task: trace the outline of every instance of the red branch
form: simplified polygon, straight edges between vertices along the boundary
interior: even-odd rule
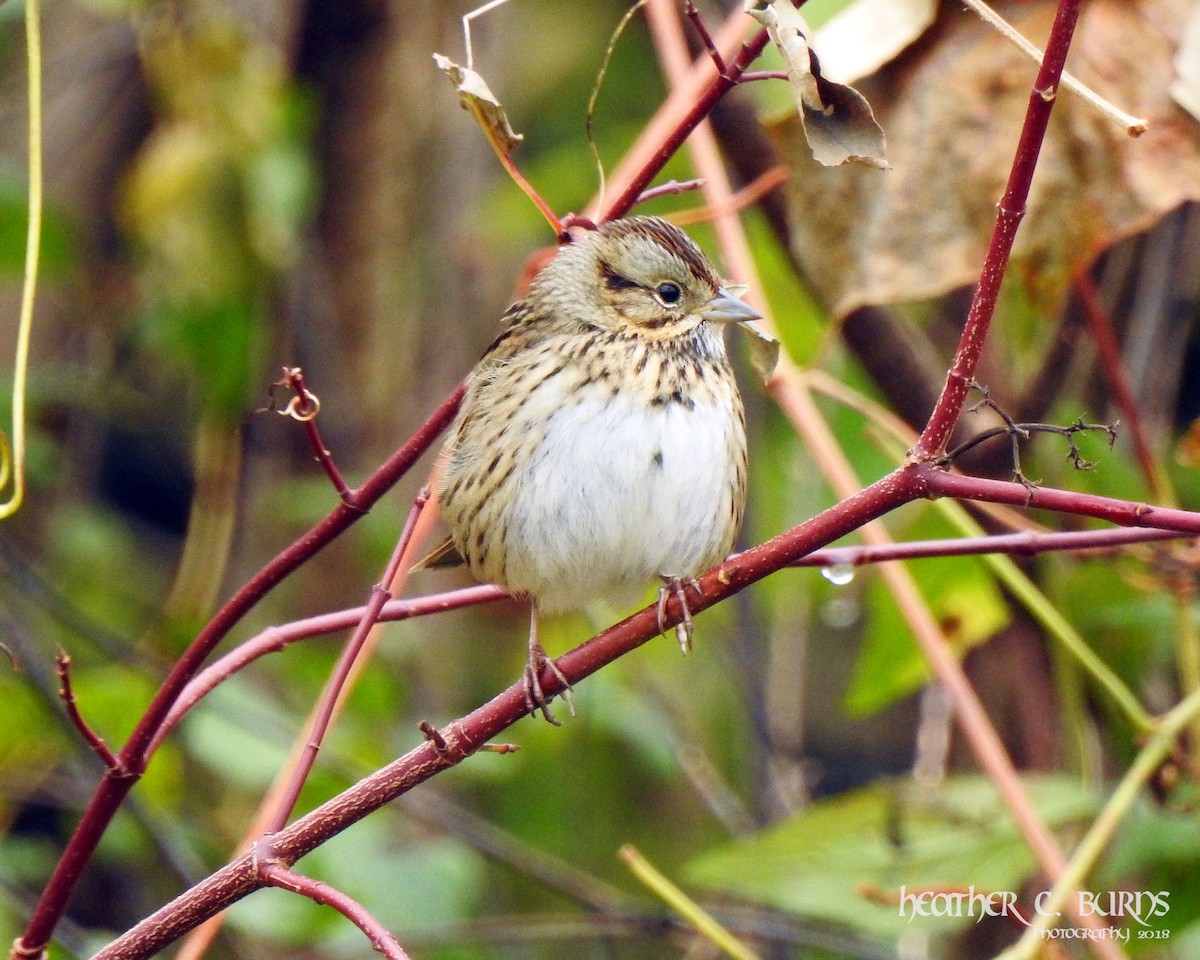
[[[199,701],[224,681],[263,656],[281,651],[291,643],[352,628],[362,619],[368,607],[362,606],[306,618],[271,627],[241,644],[198,673],[187,685],[176,701],[151,744],[150,753],[154,752],[161,742]],[[392,600],[383,605],[378,620],[391,622],[431,615],[507,598],[508,594],[493,585],[480,585],[423,597]]]
[[[528,712],[523,683],[517,682],[469,715],[438,730],[441,736],[428,739],[405,755],[270,837],[267,849],[260,844],[256,854],[289,865],[362,818],[436,774],[466,759]],[[899,471],[797,527],[726,562],[700,579],[702,594],[688,600],[693,614],[783,567],[815,547],[828,543],[918,495],[920,487],[907,483]],[[264,885],[256,873],[255,856],[247,854],[236,859],[102,949],[92,960],[132,960],[149,957],[208,918]],[[555,663],[573,685],[660,634],[656,606],[651,605],[560,657]],[[676,597],[669,597],[664,624],[669,629],[682,618]],[[548,697],[562,692],[562,683],[547,671],[542,680]]]
[[[1023,484],[950,474],[928,464],[920,464],[915,471],[925,489],[923,495],[932,498],[947,496],[1049,510],[1098,518],[1123,526],[1153,528],[1200,536],[1200,513],[1051,488],[1028,487]]]
[[[1125,546],[1181,538],[1189,535],[1173,530],[1151,529],[1110,528],[1101,530],[1040,532],[1030,531],[972,537],[826,548],[807,554],[792,565],[799,567],[854,567],[899,560],[915,560],[940,557],[993,555],[997,554],[1031,556],[1047,552],[1076,551],[1112,551]]]
[[[393,935],[362,905],[344,893],[327,884],[295,872],[280,863],[259,861],[258,874],[269,885],[305,896],[319,904],[329,906],[341,913],[357,926],[369,939],[373,948],[389,960],[411,960]]]
[[[1057,490],[1029,490],[1023,484],[955,476],[929,464],[914,464],[900,469],[795,528],[730,559],[701,578],[701,592],[688,602],[695,614],[845,534],[913,499],[943,494],[1021,504],[1030,496],[1034,505],[1109,519],[1116,522],[1200,533],[1200,513],[1145,507],[1139,504]],[[444,770],[465,760],[527,713],[523,684],[519,681],[470,714],[439,729],[405,755],[289,825],[259,845],[257,854],[289,865],[383,805]],[[249,853],[222,868],[105,947],[92,960],[139,960],[150,956],[211,916],[264,885]],[[651,605],[566,653],[555,662],[572,685],[660,634],[656,607]],[[667,602],[665,624],[668,629],[682,618],[678,602],[672,595]],[[542,681],[548,696],[562,692],[561,683],[547,672]]]
[[[913,451],[916,459],[934,458],[942,452],[957,422],[976,371],[994,313],[1001,284],[1006,271],[1017,229],[1024,215],[1034,172],[1043,142],[1081,5],[1081,0],[1060,0],[1040,68],[1032,90],[1006,188],[1002,197],[980,277],[946,384],[932,414]]]

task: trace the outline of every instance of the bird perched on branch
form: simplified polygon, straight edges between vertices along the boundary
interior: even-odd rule
[[[438,499],[452,538],[420,565],[435,566],[461,559],[477,579],[495,583],[532,603],[532,619],[524,680],[527,706],[555,724],[539,679],[544,668],[559,678],[569,705],[569,684],[538,643],[538,614],[578,608],[596,599],[632,603],[657,577],[684,599],[684,585],[728,554],[740,527],[747,493],[744,409],[725,350],[724,325],[755,320],[760,314],[726,290],[709,260],[684,232],[659,217],[634,217],[605,223],[566,242],[532,280],[527,294],[505,312],[500,333],[470,375],[464,400],[446,443]],[[678,634],[686,652],[690,640],[690,619],[686,616]]]

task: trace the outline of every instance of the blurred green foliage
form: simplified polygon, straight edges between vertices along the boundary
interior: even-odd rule
[[[198,387],[201,406],[221,410],[226,417],[240,417],[251,392],[258,392],[268,297],[281,272],[294,266],[300,253],[300,231],[311,211],[315,185],[307,139],[310,112],[276,51],[252,41],[236,20],[213,10],[183,24],[167,16],[157,20],[144,37],[145,66],[161,120],[126,173],[122,220],[139,253],[139,271],[146,306],[141,325],[152,352],[181,365],[185,381]]]

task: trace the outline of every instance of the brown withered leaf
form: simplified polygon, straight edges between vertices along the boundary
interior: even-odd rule
[[[480,75],[473,70],[459,65],[443,55],[434,53],[433,58],[437,66],[454,84],[461,106],[472,114],[485,133],[496,152],[507,157],[523,139],[522,135],[514,132],[503,107]]]
[[[814,159],[823,166],[836,166],[853,162],[877,168],[886,168],[884,132],[875,120],[869,102],[854,88],[822,77],[818,60],[809,46],[810,29],[799,12],[787,0],[777,3],[772,0],[746,0],[745,11],[765,26],[772,41],[787,63],[787,75],[798,110],[797,115]]]
[[[814,164],[798,121],[788,116],[771,130],[792,172],[787,189],[793,252],[818,296],[838,318],[859,306],[891,304],[938,296],[977,280],[1037,67],[970,12],[945,3],[933,28],[892,63],[859,84],[889,132],[891,171],[884,175],[852,166],[827,169]],[[1200,125],[1172,102],[1173,60],[1194,0],[1095,0],[1084,7],[1068,67],[1086,84],[1128,112],[1150,119],[1149,132],[1136,139],[1067,91],[1059,95],[1014,253],[1013,269],[1044,310],[1060,306],[1071,276],[1115,241],[1145,229],[1183,201],[1200,198]],[[998,10],[1036,44],[1044,44],[1054,13],[1054,0],[1000,3]]]
[[[748,356],[752,366],[764,384],[770,380],[778,365],[781,349],[780,341],[755,321],[740,321],[738,327],[745,332]]]

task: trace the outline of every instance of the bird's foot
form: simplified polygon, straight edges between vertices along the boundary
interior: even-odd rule
[[[551,658],[547,654],[535,638],[531,637],[529,645],[529,654],[523,677],[525,701],[528,711],[533,714],[540,710],[545,720],[556,726],[561,726],[561,722],[554,715],[548,704],[554,695],[547,697],[543,689],[540,677],[543,668],[547,669],[563,686],[561,694],[571,716],[575,716],[572,688],[566,677]]]
[[[692,634],[694,625],[686,596],[687,587],[691,587],[698,596],[703,596],[703,591],[698,580],[694,577],[663,576],[664,584],[659,588],[657,607],[658,626],[660,634],[665,636],[666,627],[665,622],[666,605],[672,593],[678,601],[682,612],[682,618],[675,628],[676,636],[683,654],[688,654],[692,646]]]

